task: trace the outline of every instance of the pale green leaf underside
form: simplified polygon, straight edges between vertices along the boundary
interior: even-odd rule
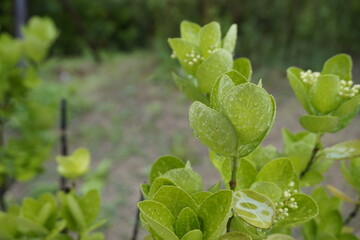
[[[238,215],[245,221],[249,224],[258,228],[267,229],[271,227],[273,223],[275,215],[275,208],[273,202],[266,196],[256,192],[252,190],[240,190],[233,193],[233,208]]]
[[[314,133],[320,133],[333,132],[336,128],[339,122],[339,118],[335,116],[323,116],[309,115],[305,115],[300,117],[300,122],[303,127],[307,130]]]
[[[231,70],[233,65],[232,55],[227,51],[222,49],[217,50],[201,63],[198,68],[196,73],[196,77],[198,80],[199,87],[203,93],[210,93],[213,85],[218,77],[222,74]]]
[[[225,116],[218,112],[210,108],[199,102],[194,102],[191,106],[189,112],[190,125],[194,130],[195,135],[197,135],[202,143],[217,153],[221,154],[225,156],[232,156],[236,155],[237,140],[237,136],[231,123]]]

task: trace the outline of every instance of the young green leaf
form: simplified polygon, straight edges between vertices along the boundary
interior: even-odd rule
[[[222,74],[231,70],[233,66],[233,62],[231,54],[227,51],[223,49],[217,50],[201,63],[198,68],[196,73],[196,77],[198,80],[200,90],[204,93],[210,93],[214,83],[218,77]]]
[[[155,179],[159,176],[163,175],[164,174],[170,170],[179,168],[183,168],[185,167],[185,163],[181,160],[173,156],[163,156],[159,158],[158,158],[152,166],[149,176],[149,181],[151,185]]]
[[[175,218],[167,207],[161,203],[151,200],[146,200],[138,203],[138,207],[140,210],[141,214],[143,218],[149,225],[151,228],[151,221],[149,220],[152,220],[165,227],[166,227],[171,230],[174,230]]]
[[[283,192],[282,191],[275,183],[269,182],[255,182],[251,185],[250,189],[262,194],[266,196],[271,200],[275,202],[279,201],[282,196]]]
[[[275,110],[273,107],[271,96],[262,88],[252,83],[246,83],[244,84],[238,85],[231,89],[225,96],[221,98],[221,104],[224,109],[224,113],[234,126],[239,137],[238,142],[240,144],[247,144],[260,138],[267,130],[270,126],[273,118],[273,114]]]
[[[199,44],[199,32],[201,28],[198,24],[188,21],[185,20],[181,22],[180,26],[181,38],[185,40],[189,41],[197,45]]]
[[[288,208],[288,216],[283,219],[278,220],[277,223],[278,226],[288,227],[292,227],[308,221],[312,219],[318,215],[319,213],[319,209],[317,204],[310,196],[303,194],[294,194],[291,196],[297,204],[297,208]]]
[[[261,169],[256,178],[256,181],[269,182],[273,182],[283,190],[286,190],[288,187],[293,178],[293,168],[289,159],[287,158],[277,158],[279,159],[272,160]]]
[[[184,235],[190,231],[197,229],[200,229],[200,224],[198,219],[195,213],[191,208],[187,207],[186,207],[182,209],[182,210],[178,215],[175,223],[175,227],[176,231],[175,232],[177,236],[181,239]]]
[[[56,161],[57,159],[58,165],[58,172],[64,177],[70,179],[75,179],[87,173],[90,163],[90,154],[88,150],[84,148],[78,148],[69,156],[57,156]]]
[[[254,165],[249,161],[243,158],[241,158],[240,161],[239,166],[236,173],[236,190],[250,188],[251,185],[255,180],[257,173],[257,171]]]
[[[338,76],[334,75],[326,74],[328,75],[322,75],[318,77],[318,78],[311,87],[309,93],[309,98],[312,104],[319,112],[323,114],[327,114],[334,111],[339,105],[341,101],[339,93],[340,89],[340,80]]]
[[[181,239],[182,240],[201,240],[203,239],[203,235],[201,231],[197,229],[190,231],[185,234]]]
[[[172,186],[163,186],[158,190],[153,199],[153,200],[161,203],[164,205],[172,212],[173,216],[178,216],[179,214],[183,209],[187,207],[193,210],[193,212],[197,213],[198,209],[196,202],[194,201],[190,195],[178,187]]]
[[[221,154],[225,156],[233,156],[236,154],[237,142],[237,136],[235,131],[231,123],[225,116],[218,112],[210,108],[199,102],[194,102],[191,106],[189,112],[190,125],[194,130],[195,135],[199,136],[199,140],[205,145],[217,153]]]
[[[234,61],[233,68],[233,69],[240,73],[240,74],[244,76],[247,81],[250,82],[252,75],[252,68],[250,60],[246,58],[238,58]]]
[[[194,171],[189,169],[184,168],[180,168],[178,169],[174,169],[167,172],[163,175],[163,177],[169,179],[176,184],[176,185],[189,194],[190,194],[201,191],[203,186],[202,179],[200,175]]]
[[[303,70],[299,68],[295,67],[291,67],[287,69],[287,76],[289,80],[291,86],[294,92],[296,97],[300,102],[304,109],[309,113],[313,113],[313,111],[309,101],[307,90],[304,84],[300,78],[300,74]]]
[[[220,190],[219,192],[215,193],[210,196],[204,201],[200,207],[198,215],[202,222],[202,227],[203,231],[204,239],[211,240],[217,240],[221,235],[225,233],[228,220],[230,218],[231,214],[232,192],[228,190]]]
[[[351,72],[352,66],[352,60],[350,56],[346,54],[337,54],[326,61],[323,67],[321,74],[333,74],[338,76],[342,80],[348,81],[352,80],[352,76]]]
[[[219,98],[223,96],[235,86],[234,82],[232,80],[227,74],[223,74],[217,79],[212,88],[212,90],[210,96],[210,107],[219,112],[223,111],[222,110],[222,108],[220,104],[220,100]]]
[[[219,23],[217,22],[212,22],[210,23],[205,25],[201,28],[199,33],[200,45],[201,54],[206,58],[212,54],[216,49],[220,48],[221,40],[221,28]]]
[[[265,229],[269,229],[273,225],[275,214],[275,207],[272,201],[266,196],[256,192],[252,190],[248,190],[244,189],[246,190],[241,190],[234,192],[233,199],[233,208],[238,215],[240,217],[249,224],[258,228]]]
[[[331,116],[327,115],[323,116],[309,115],[305,115],[300,117],[300,122],[303,127],[307,130],[314,133],[320,133],[333,132],[336,128],[339,123],[339,118],[335,116]]]
[[[338,131],[342,129],[347,126],[350,122],[356,115],[359,110],[360,102],[360,95],[356,95],[356,96],[345,102],[341,105],[339,107],[333,114],[335,116],[339,117],[339,122],[338,126],[332,131],[334,132]]]
[[[231,232],[227,233],[223,235],[218,239],[220,240],[252,240],[252,238],[248,235],[244,233],[238,232]]]
[[[172,76],[176,85],[179,89],[185,96],[191,100],[195,101],[199,101],[205,104],[205,105],[209,105],[209,101],[202,92],[201,92],[199,88],[197,88],[191,79],[185,79],[180,77],[176,74],[173,71]]]
[[[233,53],[236,45],[237,33],[237,24],[232,24],[230,27],[223,40],[223,45],[222,43],[223,48],[227,50],[231,53]]]

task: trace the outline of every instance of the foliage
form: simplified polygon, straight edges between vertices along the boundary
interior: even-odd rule
[[[189,21],[183,21],[180,26],[181,38],[168,39],[173,52],[173,57],[178,59],[183,69],[183,76],[173,73],[174,80],[180,90],[193,101],[189,111],[189,120],[195,136],[209,149],[210,160],[221,174],[225,189],[221,188],[220,181],[204,192],[202,178],[192,168],[190,162],[185,163],[176,157],[168,156],[161,157],[154,163],[150,172],[149,183],[141,185],[141,189],[145,200],[138,203],[144,228],[151,234],[144,239],[168,240],[205,239],[291,239],[292,228],[300,225],[305,240],[322,239],[359,239],[350,232],[345,232],[347,221],[342,221],[341,210],[341,201],[347,201],[357,206],[360,201],[353,200],[334,186],[327,186],[334,197],[329,197],[323,187],[316,188],[310,196],[302,192],[303,186],[314,186],[322,181],[324,172],[328,170],[334,160],[350,160],[350,167],[342,163],[342,172],[346,180],[358,191],[359,167],[359,140],[351,140],[325,149],[320,140],[324,133],[339,131],[345,127],[357,113],[359,109],[359,88],[352,83],[351,69],[352,65],[351,58],[345,54],[339,54],[327,60],[321,73],[306,72],[294,67],[288,68],[288,77],[295,94],[309,115],[300,117],[300,122],[307,132],[293,133],[283,129],[284,150],[280,152],[270,146],[263,148],[260,144],[270,131],[275,118],[276,105],[274,99],[262,87],[261,81],[257,84],[251,83],[251,64],[247,58],[232,59],[236,41],[236,25],[232,25],[223,39],[218,22],[212,22],[202,27]]]

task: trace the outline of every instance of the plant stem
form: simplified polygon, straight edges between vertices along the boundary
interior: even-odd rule
[[[231,179],[229,183],[229,186],[232,191],[234,191],[236,188],[237,183],[236,180],[236,175],[238,167],[237,161],[237,157],[233,157],[232,160],[232,166]],[[227,226],[227,232],[230,232],[231,223],[233,219],[234,216],[231,216],[228,221]]]
[[[356,204],[354,208],[350,213],[349,215],[344,222],[344,225],[349,224],[352,219],[356,217],[360,209],[360,205],[358,204]]]
[[[323,134],[318,134],[317,137],[316,143],[313,149],[310,159],[307,164],[306,168],[302,171],[300,175],[300,179],[309,171],[311,167],[315,160],[315,158],[318,152],[321,148],[321,138]]]
[[[237,165],[237,157],[233,157],[232,160],[232,168],[231,179],[229,183],[229,186],[231,190],[235,190],[236,186],[236,174],[238,166]]]

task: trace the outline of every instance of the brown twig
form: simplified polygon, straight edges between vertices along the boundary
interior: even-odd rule
[[[61,99],[60,106],[60,152],[62,156],[67,156],[68,154],[67,134],[67,103],[65,99]],[[67,192],[69,191],[69,187],[67,185],[67,179],[61,176],[59,180],[60,182],[60,187],[61,191]]]
[[[350,223],[352,219],[356,217],[360,209],[360,205],[358,204],[356,204],[354,208],[350,213],[344,222],[344,225],[346,225]]]
[[[136,211],[136,216],[134,226],[132,235],[131,240],[137,240],[137,237],[139,229],[140,221],[140,211],[138,207]],[[143,201],[144,199],[142,194],[140,190],[140,195],[139,202]]]

